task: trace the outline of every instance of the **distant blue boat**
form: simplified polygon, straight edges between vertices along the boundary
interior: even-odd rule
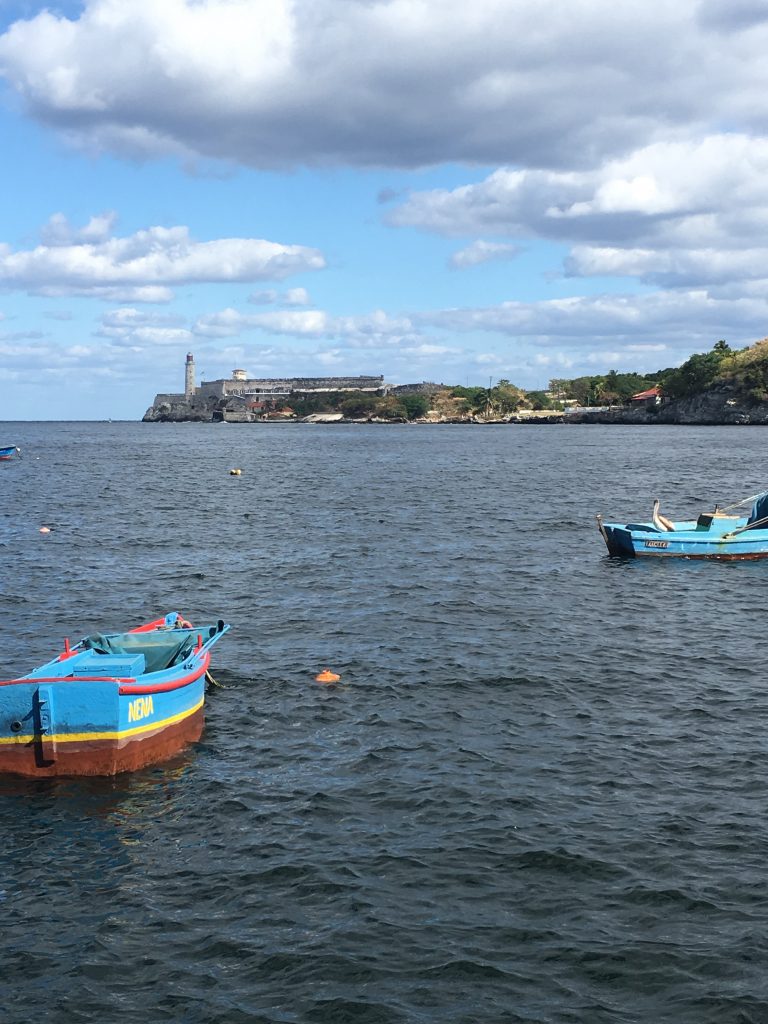
[[[67,640],[60,655],[23,677],[0,681],[0,771],[29,776],[81,775],[113,775],[167,759],[202,735],[205,686],[212,648],[231,627],[223,622],[194,628],[175,612],[124,633],[92,634],[71,647]]]
[[[0,447],[0,461],[6,461],[11,459],[20,453],[20,449],[14,445],[9,446]]]
[[[651,522],[621,524],[604,522],[602,515],[597,516],[598,527],[611,556],[628,557],[679,557],[695,559],[732,560],[748,560],[768,558],[768,490],[722,509],[700,514],[696,520],[674,522],[660,514],[658,499],[654,504]],[[748,516],[730,514],[731,510],[752,502],[752,508]]]

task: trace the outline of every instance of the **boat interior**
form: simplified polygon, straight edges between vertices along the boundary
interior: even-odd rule
[[[200,637],[204,644],[224,628],[223,622],[215,625],[192,628],[160,629],[149,632],[130,632],[115,634],[93,634],[80,641],[67,656],[59,658],[37,669],[26,678],[33,678],[38,675],[48,677],[110,677],[127,678],[168,669],[183,663],[196,648]]]

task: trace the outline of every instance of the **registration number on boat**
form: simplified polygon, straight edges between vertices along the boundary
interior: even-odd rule
[[[668,548],[670,542],[659,540],[645,540],[645,546],[649,548],[661,548],[663,549]]]

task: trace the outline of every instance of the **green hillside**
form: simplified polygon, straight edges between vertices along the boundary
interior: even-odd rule
[[[768,400],[768,338],[739,350],[732,350],[725,340],[718,340],[709,352],[692,354],[680,367],[669,367],[644,375],[612,371],[608,374],[564,380],[550,381],[550,394],[562,401],[576,401],[581,405],[590,406],[628,403],[632,395],[659,385],[666,398],[674,400],[692,397],[723,384],[729,384],[738,395],[752,403]]]

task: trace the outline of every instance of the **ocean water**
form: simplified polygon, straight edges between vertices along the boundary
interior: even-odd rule
[[[550,426],[15,424],[3,424],[0,442],[21,445],[24,459],[0,466],[2,678],[25,672],[60,650],[63,637],[128,627],[175,608],[194,620],[224,617],[234,628],[215,650],[204,740],[168,764],[116,779],[0,780],[0,1021],[210,1024],[545,1024],[746,1024],[768,1022],[768,788],[765,612],[768,564],[609,560],[593,518],[646,518],[657,495],[665,515],[680,518],[766,488],[765,433],[758,428]],[[340,686],[321,687],[313,676],[327,665],[343,677]]]

